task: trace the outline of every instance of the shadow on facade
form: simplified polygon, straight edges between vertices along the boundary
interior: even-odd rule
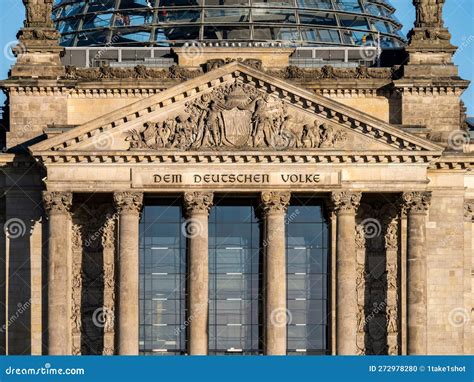
[[[95,355],[114,354],[115,292],[115,219],[111,201],[104,196],[87,196],[77,195],[74,201],[76,207],[73,212],[72,263],[72,354]]]
[[[359,311],[358,316],[358,350],[360,354],[376,355],[399,354],[399,306],[400,302],[398,295],[400,251],[399,238],[400,215],[396,196],[386,195],[376,197],[364,194],[357,218],[356,244],[357,248],[357,290]]]

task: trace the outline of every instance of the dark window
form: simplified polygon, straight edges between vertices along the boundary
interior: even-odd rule
[[[242,200],[233,202],[223,201],[218,201],[211,211],[209,222],[209,354],[260,354],[259,331],[259,304],[260,256],[259,246],[260,240],[260,227],[250,200]]]
[[[181,204],[171,201],[156,205],[149,204],[144,207],[140,224],[140,342],[139,346],[141,354],[184,354],[186,350],[186,328],[185,324],[186,304],[186,239],[183,235],[182,229],[183,223]]]
[[[328,312],[328,281],[329,259],[329,246],[328,225],[323,206],[318,199],[302,199],[293,197],[287,215],[287,300],[289,315],[287,330],[287,344],[288,354],[328,354],[329,350],[328,339],[328,329],[329,325]]]

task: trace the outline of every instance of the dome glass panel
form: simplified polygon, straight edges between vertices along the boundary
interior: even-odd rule
[[[394,16],[395,10],[387,0],[281,0],[277,1],[259,0],[55,0],[53,18],[59,31],[62,35],[61,44],[67,46],[178,46],[186,43],[201,42],[211,43],[242,42],[281,43],[285,46],[359,46],[380,40],[382,47],[401,47],[406,42],[400,31],[401,25]]]

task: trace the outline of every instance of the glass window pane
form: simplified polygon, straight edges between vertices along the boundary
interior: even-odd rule
[[[331,0],[298,0],[298,4],[299,8],[308,8],[327,9],[332,9],[332,5]]]
[[[181,208],[179,201],[165,200],[159,201],[152,200],[144,205],[140,225],[140,308],[140,340],[139,344],[140,354],[158,355],[163,354],[182,354],[186,352],[186,292],[186,239],[182,232],[183,221]]]
[[[249,21],[249,9],[242,9],[234,8],[236,9],[228,8],[219,8],[217,9],[207,9],[204,16],[205,18],[204,22],[208,23],[223,22],[223,23],[232,22],[234,23],[239,22],[245,22]]]
[[[203,5],[204,1],[202,0],[160,0],[157,4],[165,10],[171,7],[196,6]]]
[[[266,27],[254,26],[254,39],[259,40],[279,40],[296,41],[300,40],[299,33],[297,28],[270,27]]]
[[[204,39],[219,40],[244,40],[250,38],[250,27],[244,27],[237,25],[235,26],[221,26],[217,27],[207,26],[204,27]]]
[[[224,199],[216,202],[210,212],[209,227],[209,267],[210,271],[209,280],[209,354],[259,354],[259,284],[261,279],[260,270],[260,254],[258,246],[260,231],[251,200],[244,200],[228,201]]]
[[[94,32],[84,32],[78,33],[77,38],[77,46],[88,46],[104,44],[107,42],[107,38],[108,32],[106,31],[96,31]]]
[[[349,28],[365,29],[369,30],[369,25],[367,20],[366,18],[352,15],[347,15],[342,14],[338,15],[340,23],[341,26]]]
[[[87,13],[103,11],[112,11],[115,7],[116,0],[101,0],[99,1],[90,1],[87,9]]]
[[[337,26],[337,22],[335,16],[327,13],[323,14],[304,12],[300,11],[299,14],[300,22],[303,24],[313,24],[329,26]]]
[[[250,273],[254,270],[258,270],[259,262],[259,250],[241,249],[228,249],[210,249],[209,256],[209,263],[210,273]]]
[[[301,247],[292,247],[288,246],[287,255],[288,256],[287,267],[288,273],[299,273],[316,274],[325,273],[327,268],[327,249],[320,248],[312,249]]]
[[[298,326],[288,325],[288,349],[294,350],[299,349],[327,349],[326,336],[326,327],[324,326],[309,325],[305,326]]]
[[[118,9],[129,9],[152,8],[152,3],[151,5],[152,0],[121,0],[120,3],[120,8]]]
[[[91,29],[100,27],[109,26],[113,15],[114,14],[110,13],[108,14],[104,14],[90,15],[85,17],[83,27],[85,29]]]
[[[179,40],[190,41],[200,39],[199,34],[200,28],[197,26],[193,26],[189,25],[184,28],[183,26],[168,28],[161,28],[157,29],[155,37],[156,41]]]
[[[332,44],[330,43],[340,44],[341,40],[338,30],[321,29],[311,28],[301,28],[302,38],[303,40],[307,41],[322,42]]]
[[[252,11],[252,18],[254,22],[277,23],[295,23],[296,19],[294,10],[277,10],[263,9],[253,8]]]
[[[359,12],[359,14],[362,10],[360,5],[359,0],[339,0],[336,2],[336,6],[341,10],[347,11],[350,12]]]
[[[321,202],[315,199],[299,199],[295,197],[291,199],[288,215],[293,214],[293,219],[287,216],[287,307],[291,314],[287,328],[288,354],[327,354],[329,350],[327,342],[327,335],[329,323],[328,316],[328,276],[329,268],[328,263],[329,249],[328,224]]]
[[[199,10],[193,9],[188,9],[190,10],[180,11],[175,10],[171,11],[158,11],[158,23],[194,23],[200,21],[201,14]]]
[[[327,316],[327,312],[326,301],[322,300],[288,300],[288,308],[291,313],[291,324],[298,325],[307,325],[311,324],[320,325],[326,325],[328,321]]]
[[[220,6],[245,5],[249,4],[249,1],[247,0],[205,0],[205,4],[207,5],[216,6]]]

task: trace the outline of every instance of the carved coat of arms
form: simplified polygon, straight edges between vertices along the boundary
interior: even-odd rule
[[[214,150],[239,149],[256,149],[281,150],[299,148],[332,148],[336,143],[346,141],[346,134],[341,130],[317,120],[308,123],[304,123],[303,117],[297,117],[290,113],[286,104],[278,98],[263,94],[253,87],[238,83],[223,86],[186,104],[183,115],[179,115],[162,121],[144,123],[144,130],[132,130],[127,133],[126,140],[130,142],[130,149],[152,149],[195,150],[210,149]]]

